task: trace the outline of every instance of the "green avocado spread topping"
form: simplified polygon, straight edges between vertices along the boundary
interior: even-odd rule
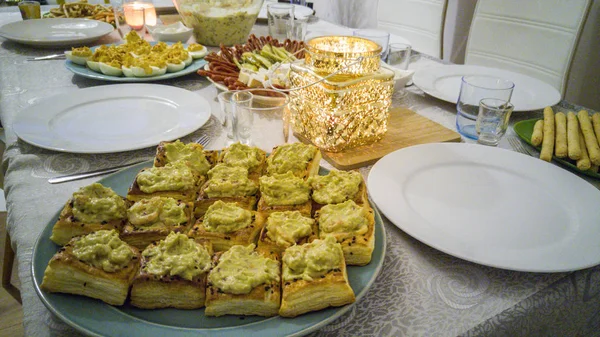
[[[72,195],[72,211],[75,218],[80,221],[86,223],[100,223],[105,221],[109,221],[117,219],[124,219],[126,215],[126,208],[124,200],[110,188],[104,186],[99,183],[95,183],[81,188]]]
[[[74,240],[72,253],[78,259],[90,265],[108,272],[115,272],[121,269],[129,263],[134,255],[130,247],[120,239],[117,230],[100,230],[78,238]]]
[[[306,237],[312,233],[312,226],[315,220],[311,218],[305,217],[298,211],[286,211],[284,212],[274,212],[269,215],[266,226],[268,238],[275,242],[281,246],[288,247],[297,243],[302,238]]]
[[[186,161],[196,173],[200,175],[205,175],[210,168],[210,164],[207,159],[201,147],[199,147],[194,143],[185,144],[178,140],[177,141],[164,144],[167,161],[169,164],[181,160]]]
[[[221,255],[218,263],[211,271],[208,277],[208,281],[223,292],[233,294],[248,294],[254,288],[262,284],[268,284],[274,281],[278,282],[280,278],[279,262],[275,260],[265,257],[254,251],[255,245],[251,244],[247,246],[235,245]]]
[[[255,147],[250,147],[250,146],[238,143],[234,143],[226,149],[223,158],[223,163],[229,166],[238,166],[243,167],[250,170],[256,167],[260,164],[261,150]]]
[[[328,237],[323,240],[315,240],[310,243],[292,246],[286,249],[283,256],[283,265],[282,276],[284,281],[289,281],[299,279],[310,281],[323,275],[334,269],[339,268],[343,262],[343,252],[340,244],[332,237]]]
[[[267,158],[267,173],[270,175],[278,173],[280,174],[290,171],[298,176],[303,177],[309,163],[315,156],[318,150],[315,146],[309,144],[297,143],[292,143],[279,146],[274,152],[274,153]]]
[[[145,193],[152,193],[160,191],[178,191],[192,189],[196,183],[196,178],[190,167],[183,162],[177,161],[166,165],[163,167],[154,167],[143,170],[137,175],[136,180],[141,191]]]
[[[316,176],[310,177],[308,181],[312,188],[312,199],[321,204],[335,204],[354,199],[359,191],[359,188],[362,181],[361,173],[354,171],[345,172],[347,171],[332,170],[329,174],[322,176]]]
[[[353,200],[349,200],[339,204],[326,205],[320,209],[318,218],[321,237],[332,234],[336,236],[341,236],[345,237],[351,235],[360,235],[367,232],[369,222],[367,217],[365,208],[356,204]]]
[[[211,257],[205,247],[197,243],[192,239],[183,234],[171,232],[165,239],[156,244],[148,246],[142,253],[147,262],[143,267],[143,270],[154,275],[167,276],[178,276],[184,279],[189,280],[208,271],[211,266]]]
[[[135,203],[128,209],[127,214],[129,222],[136,227],[169,227],[186,224],[189,220],[186,211],[187,205],[172,198],[160,197],[155,197],[148,199],[143,199]]]
[[[262,176],[260,179],[260,189],[261,195],[264,199],[267,205],[297,205],[305,203],[310,200],[310,185],[304,180],[294,175],[289,171],[284,174],[275,174],[271,176]]]
[[[256,183],[248,178],[248,169],[241,167],[234,167],[223,164],[218,164],[208,172],[209,179],[206,187],[204,191],[208,197],[212,198],[219,197],[237,197],[254,195],[258,191],[258,187]]]
[[[252,212],[238,206],[234,203],[226,203],[220,200],[218,200],[208,208],[204,216],[202,224],[208,232],[228,233],[233,232],[251,225],[252,221]]]

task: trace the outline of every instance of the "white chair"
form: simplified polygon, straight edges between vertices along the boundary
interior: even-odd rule
[[[447,0],[379,0],[377,14],[378,28],[400,36],[409,40],[414,50],[436,57],[442,58],[443,29],[447,4]]]
[[[592,1],[588,0],[554,0],[534,1],[512,0],[479,0],[475,9],[466,49],[465,64],[486,66],[504,69],[521,73],[537,78],[555,87],[560,93],[564,94],[569,71],[578,40]]]

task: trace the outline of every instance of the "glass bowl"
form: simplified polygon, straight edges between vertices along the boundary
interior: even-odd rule
[[[218,46],[221,44],[228,46],[245,43],[263,4],[264,0],[173,0],[173,1],[184,23],[188,27],[193,28],[193,33],[197,42],[204,45],[213,46]]]

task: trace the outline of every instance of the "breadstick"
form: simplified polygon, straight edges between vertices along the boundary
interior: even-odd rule
[[[567,136],[567,127],[566,118],[565,114],[561,112],[557,112],[555,115],[555,156],[559,158],[564,158],[568,155]]]
[[[567,115],[567,137],[568,153],[568,157],[573,160],[577,160],[581,158],[582,154],[579,138],[579,126],[577,118],[574,112],[569,111]]]
[[[578,136],[580,144],[581,152],[582,155],[580,159],[576,161],[576,165],[578,169],[584,171],[589,169],[591,165],[588,154],[586,149],[585,142],[583,134],[580,129],[579,131],[578,129]]]
[[[544,123],[543,120],[538,120],[535,124],[533,130],[531,138],[531,143],[535,146],[539,146],[542,144],[543,136],[543,127]]]
[[[596,137],[600,145],[600,112],[597,112],[592,115],[592,120],[593,128],[595,132]]]
[[[588,153],[590,160],[593,165],[600,165],[600,148],[592,127],[592,125],[587,110],[581,110],[578,114],[578,118],[581,130],[583,134],[585,141]]]
[[[554,113],[551,107],[546,107],[544,110],[544,120],[543,135],[542,148],[540,152],[540,159],[550,162],[554,151],[554,134],[555,130],[554,126],[555,122]]]

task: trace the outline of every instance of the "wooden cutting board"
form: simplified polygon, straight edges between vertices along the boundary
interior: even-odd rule
[[[382,139],[375,143],[358,147],[335,153],[322,151],[323,158],[336,168],[345,170],[370,165],[387,154],[399,149],[420,144],[439,142],[460,142],[461,138],[460,134],[441,125],[406,108],[392,108],[390,111],[390,119],[388,123],[388,130]],[[303,142],[309,143],[311,142],[299,135],[295,134],[296,137]]]

